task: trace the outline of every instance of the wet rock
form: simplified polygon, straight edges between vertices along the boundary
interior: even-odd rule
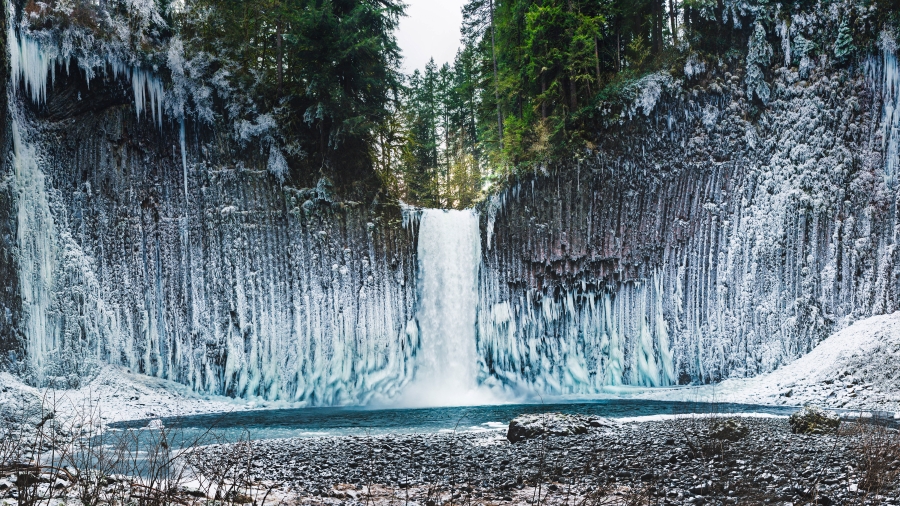
[[[507,439],[513,443],[530,439],[546,434],[554,436],[569,436],[588,433],[589,428],[610,427],[614,425],[612,421],[599,417],[593,417],[555,413],[536,415],[523,415],[511,420],[507,433]]]
[[[792,432],[796,434],[826,434],[836,431],[840,424],[840,419],[837,415],[833,413],[814,406],[807,406],[790,416],[789,422]]]

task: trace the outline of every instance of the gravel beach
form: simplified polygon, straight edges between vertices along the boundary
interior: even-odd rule
[[[900,504],[897,474],[900,467],[900,438],[894,429],[844,422],[837,434],[817,435],[792,434],[787,418],[741,418],[735,420],[745,435],[739,434],[734,442],[716,432],[724,419],[704,417],[684,417],[680,419],[617,424],[570,436],[546,435],[513,444],[507,441],[505,429],[475,433],[403,434],[367,437],[326,437],[252,442],[244,451],[249,452],[253,479],[276,488],[274,496],[305,503],[336,504],[340,503],[469,504],[751,504]],[[213,446],[200,452],[213,468],[229,466],[223,447]]]

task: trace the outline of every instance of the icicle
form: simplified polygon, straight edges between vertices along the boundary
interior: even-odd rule
[[[180,120],[179,138],[183,170],[184,186],[185,202],[189,203],[188,171],[186,148],[186,143],[185,120],[183,116]]]
[[[402,222],[403,228],[408,231],[414,231],[419,225],[423,211],[419,208],[401,202]]]
[[[900,166],[900,70],[896,53],[886,47],[883,51],[883,103],[882,132],[884,159],[884,176],[886,185],[890,188],[894,188]]]
[[[46,102],[47,94],[47,85],[52,76],[55,60],[48,57],[42,52],[39,43],[35,41],[26,35],[20,37],[10,23],[6,33],[9,46],[11,81],[13,93],[17,92],[19,84],[24,82],[24,88],[29,95],[33,103],[40,104]]]
[[[162,122],[163,102],[165,97],[165,93],[161,80],[157,77],[139,68],[133,68],[131,77],[134,96],[136,113],[139,121],[146,107],[149,117],[156,122],[158,128],[162,128]]]

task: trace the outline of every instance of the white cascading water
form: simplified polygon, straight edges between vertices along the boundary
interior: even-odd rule
[[[417,316],[420,342],[414,379],[398,401],[402,404],[423,405],[461,405],[482,402],[487,393],[479,388],[478,381],[479,365],[476,342],[476,325],[478,294],[478,277],[481,260],[481,244],[478,214],[471,210],[460,211],[424,210],[420,219],[418,239],[418,305]]]

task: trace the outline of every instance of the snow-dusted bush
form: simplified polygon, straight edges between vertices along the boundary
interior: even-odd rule
[[[643,77],[625,86],[621,94],[626,103],[622,114],[631,118],[639,112],[648,117],[654,109],[665,91],[680,86],[681,81],[675,79],[667,72],[656,72]]]
[[[746,78],[747,92],[748,96],[755,96],[764,104],[768,103],[771,95],[771,91],[769,85],[766,81],[764,71],[770,66],[773,53],[773,49],[766,39],[766,32],[761,22],[757,22],[749,43],[749,51],[746,60]]]

